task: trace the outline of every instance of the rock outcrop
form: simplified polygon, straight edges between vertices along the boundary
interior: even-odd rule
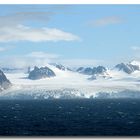
[[[76,70],[76,71],[83,74],[88,75],[92,75],[93,73],[93,68],[87,67],[88,68],[81,67]]]
[[[12,84],[11,83],[7,78],[3,72],[3,71],[0,70],[0,91],[2,91],[9,88]]]
[[[114,67],[120,71],[122,71],[128,74],[130,74],[137,70],[140,70],[139,66],[137,65],[133,65],[129,63],[130,64],[119,63],[121,64],[118,64]]]
[[[32,80],[36,80],[44,78],[47,78],[48,76],[48,78],[56,76],[54,72],[49,68],[47,67],[43,67],[39,68],[35,66],[34,69],[35,70],[30,71],[28,78]]]
[[[83,67],[78,68],[77,71],[78,72],[83,74],[88,75],[101,74],[107,71],[107,69],[106,68],[102,66],[97,66],[99,67],[92,67],[94,68],[89,67],[85,68]]]
[[[60,70],[64,71],[68,70],[69,71],[73,71],[69,68],[64,66],[64,65],[56,63],[50,63],[50,65],[52,65],[59,69]]]

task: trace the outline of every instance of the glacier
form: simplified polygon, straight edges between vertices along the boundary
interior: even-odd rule
[[[55,72],[56,76],[56,77],[40,79],[41,80],[32,80],[28,79],[28,73],[21,72],[11,73],[5,73],[7,77],[11,82],[13,85],[11,88],[0,93],[0,99],[69,99],[98,98],[140,98],[140,71],[136,71],[131,74],[123,73],[125,72],[115,70],[115,69],[111,70],[107,70],[107,72],[111,78],[107,79],[99,76],[98,75],[96,80],[90,80],[88,79],[92,76],[86,75],[85,75],[72,71],[67,70],[63,71],[51,65],[48,66]]]

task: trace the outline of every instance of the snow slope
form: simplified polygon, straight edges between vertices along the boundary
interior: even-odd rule
[[[10,89],[5,91],[1,93],[1,97],[22,98],[27,96],[27,98],[35,98],[33,99],[41,98],[42,99],[51,98],[93,98],[103,94],[103,96],[109,96],[106,93],[113,97],[129,97],[131,94],[131,97],[136,94],[137,97],[140,96],[140,71],[137,71],[132,74],[127,74],[123,72],[114,70],[108,70],[109,75],[113,78],[109,79],[106,79],[100,78],[96,80],[87,80],[92,76],[89,76],[66,70],[66,71],[59,70],[59,69],[51,65],[47,66],[52,69],[55,73],[56,77],[40,79],[41,80],[31,80],[27,78],[29,74],[21,73],[5,73],[7,77],[11,82],[13,85]],[[132,92],[136,93],[132,95]]]

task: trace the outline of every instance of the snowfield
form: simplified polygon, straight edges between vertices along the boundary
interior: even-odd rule
[[[4,73],[11,82],[14,85],[9,89],[0,93],[2,99],[3,98],[22,98],[28,99],[32,98],[37,99],[60,98],[95,98],[101,97],[99,98],[110,97],[116,98],[123,97],[140,97],[140,71],[137,71],[131,74],[127,74],[123,72],[114,70],[108,70],[109,76],[113,78],[109,79],[105,79],[101,77],[97,77],[97,80],[88,80],[91,76],[80,74],[79,73],[66,70],[66,71],[59,70],[59,69],[53,66],[48,66],[55,72],[56,76],[56,77],[49,78],[45,78],[40,80],[32,80],[28,79],[28,74],[24,73]]]

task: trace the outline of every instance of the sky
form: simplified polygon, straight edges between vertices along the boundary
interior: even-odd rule
[[[43,5],[0,5],[0,67],[24,67],[37,65],[38,66],[43,66],[49,63],[55,63],[53,62],[64,64],[64,65],[73,67],[80,66],[92,66],[103,65],[108,67],[112,67],[118,63],[125,62],[129,62],[135,59],[140,61],[140,5],[87,5],[49,5],[45,4]]]

